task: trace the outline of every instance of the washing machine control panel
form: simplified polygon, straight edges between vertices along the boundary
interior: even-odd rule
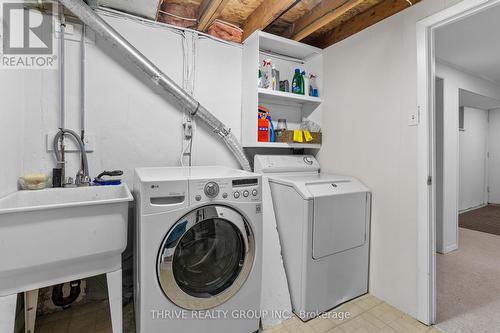
[[[202,203],[216,201],[225,201],[252,202],[261,200],[261,180],[259,176],[258,178],[232,179],[197,180],[192,180],[190,186],[190,195],[193,203]]]

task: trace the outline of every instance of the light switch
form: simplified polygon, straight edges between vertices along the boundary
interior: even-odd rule
[[[409,112],[408,125],[411,126],[415,126],[419,125],[420,119],[419,120],[420,116],[419,108],[416,109]]]

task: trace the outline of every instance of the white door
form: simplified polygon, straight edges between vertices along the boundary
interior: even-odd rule
[[[488,135],[489,130],[488,121],[488,111],[479,109],[464,107],[464,129],[459,132],[460,161],[459,204],[459,209],[464,210],[483,205],[487,203],[487,157]]]
[[[489,177],[489,203],[500,204],[500,109],[496,109],[494,110],[490,110],[489,117]]]

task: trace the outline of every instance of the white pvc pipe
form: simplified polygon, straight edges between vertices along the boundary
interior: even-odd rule
[[[86,127],[86,49],[85,40],[86,28],[85,24],[82,24],[81,50],[81,89],[80,93],[81,103],[81,130],[82,140],[84,139],[84,135]]]
[[[64,9],[61,5],[60,12],[60,35],[59,33],[60,40],[59,47],[60,45],[59,64],[59,83],[60,113],[60,129],[65,129],[65,26],[66,22],[65,21]]]

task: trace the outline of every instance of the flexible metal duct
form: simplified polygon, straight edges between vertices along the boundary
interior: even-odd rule
[[[189,111],[192,116],[196,116],[209,126],[215,133],[219,134],[227,146],[235,156],[244,170],[251,171],[250,164],[246,156],[240,143],[231,131],[217,118],[157,67],[123,37],[113,28],[100,17],[86,4],[81,0],[59,0],[62,4],[98,35],[111,44],[122,55],[135,65],[148,77],[157,85],[161,87],[168,97],[174,99],[184,108]]]

